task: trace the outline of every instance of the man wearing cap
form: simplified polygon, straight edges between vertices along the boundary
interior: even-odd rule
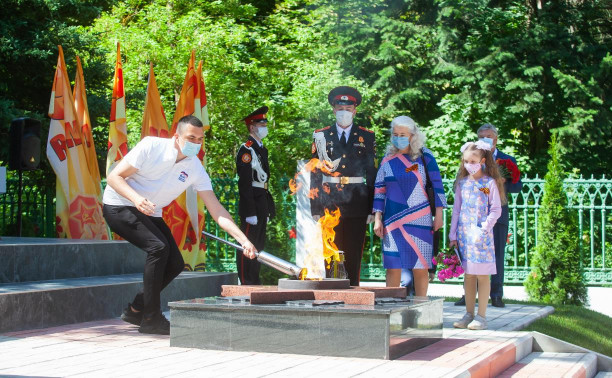
[[[324,161],[327,167],[323,172],[316,170],[311,177],[311,190],[318,195],[311,199],[311,213],[316,222],[323,215],[326,209],[332,211],[338,208],[341,212],[340,223],[334,229],[336,233],[334,242],[345,255],[345,267],[351,286],[359,286],[361,262],[367,224],[373,221],[372,208],[376,173],[375,162],[375,137],[373,132],[365,128],[355,126],[353,122],[357,107],[362,102],[361,94],[355,89],[343,85],[332,90],[328,96],[328,100],[333,109],[336,119],[336,125],[317,130],[313,133],[312,157]]]
[[[258,250],[264,250],[266,237],[266,224],[275,214],[275,205],[272,197],[268,190],[268,181],[270,174],[268,159],[268,151],[261,141],[268,135],[267,118],[268,107],[263,106],[253,112],[243,119],[249,133],[249,137],[245,143],[241,145],[236,158],[239,192],[239,214],[241,221],[241,229]],[[259,274],[260,270],[259,261],[246,258],[241,251],[237,251],[236,256],[237,270],[241,285],[261,285]]]

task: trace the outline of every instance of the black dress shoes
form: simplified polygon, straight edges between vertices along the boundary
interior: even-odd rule
[[[466,305],[465,300],[465,296],[462,296],[460,300],[457,301],[453,304],[456,306],[464,306]]]
[[[495,298],[491,298],[491,302],[492,306],[500,308],[506,307],[505,306],[504,302],[503,302],[501,297],[493,297]]]

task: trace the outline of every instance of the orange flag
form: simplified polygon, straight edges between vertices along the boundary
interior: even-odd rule
[[[89,171],[84,143],[86,143],[83,136],[69,82],[62,49],[59,45],[59,55],[52,90],[48,114],[51,119],[47,147],[47,157],[57,176],[56,184],[56,225],[58,236],[76,239],[108,239],[107,231],[99,204],[96,187]]]
[[[97,191],[99,199],[100,206],[102,206],[102,192],[100,172],[92,132],[86,95],[86,90],[81,62],[79,57],[77,55],[77,69],[73,94],[77,118],[81,127],[84,143],[83,145],[86,151],[87,163],[89,171]]]
[[[164,209],[164,219],[170,228],[184,259],[186,269],[193,270],[205,270],[205,247],[200,238],[204,223],[204,205],[195,192],[190,188]],[[174,116],[170,135],[175,135],[179,119],[187,115],[194,115],[203,121],[203,107],[206,112],[206,123],[208,123],[208,118],[204,85],[202,78],[202,63],[200,62],[196,72],[195,65],[195,52],[192,51],[186,75]],[[203,163],[204,151],[203,146],[198,156]]]
[[[117,54],[113,88],[110,121],[106,171],[107,175],[122,158],[128,153],[125,98],[122,65],[121,61],[120,46],[117,42]]]
[[[141,135],[141,139],[147,136],[152,136],[168,138],[169,134],[167,122],[161,101],[153,69],[153,65],[151,62],[144,108]]]

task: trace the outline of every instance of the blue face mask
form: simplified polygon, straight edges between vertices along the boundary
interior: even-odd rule
[[[484,142],[487,143],[492,147],[493,147],[493,139],[486,137],[482,137],[484,138],[480,138],[478,139]]]
[[[391,140],[393,145],[400,150],[402,150],[406,148],[410,145],[410,142],[409,137],[392,136]]]
[[[184,155],[188,157],[195,156],[198,154],[201,148],[201,144],[198,144],[190,142],[185,140],[185,144],[184,145],[181,149],[181,151]]]

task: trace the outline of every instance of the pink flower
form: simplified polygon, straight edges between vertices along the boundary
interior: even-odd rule
[[[437,265],[437,261],[435,257],[431,259],[433,260],[432,261],[433,265]]]
[[[457,273],[460,275],[464,273],[464,269],[460,266],[459,265],[456,269]]]

